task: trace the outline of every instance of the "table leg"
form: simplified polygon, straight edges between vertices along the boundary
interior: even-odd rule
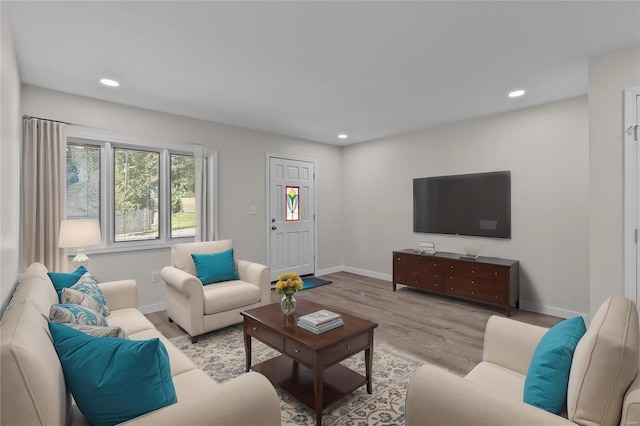
[[[368,394],[372,394],[372,382],[371,375],[372,369],[372,361],[373,355],[372,350],[372,346],[368,347],[370,348],[365,349],[365,362],[366,372],[367,388],[367,392]]]
[[[245,354],[246,362],[246,372],[250,372],[251,362],[251,357],[252,353],[251,344],[251,336],[247,333],[245,328],[244,337]]]
[[[324,382],[323,373],[323,368],[319,368],[318,366],[314,366],[314,387],[315,405],[316,425],[321,426],[322,422],[323,402],[323,386]]]

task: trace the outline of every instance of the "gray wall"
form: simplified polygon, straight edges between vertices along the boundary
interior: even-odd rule
[[[1,100],[0,126],[1,130],[0,141],[0,314],[7,303],[18,280],[20,235],[20,183],[21,136],[20,101],[21,83],[5,2],[0,2],[1,33],[0,62],[0,70],[1,84],[0,88]]]
[[[590,292],[591,313],[593,314],[604,300],[611,294],[624,294],[623,231],[623,129],[623,90],[640,86],[640,46],[592,58],[589,62],[589,133],[590,155],[590,258],[589,266],[591,287]]]
[[[417,248],[419,241],[434,241],[438,251],[463,252],[464,245],[477,245],[482,247],[481,255],[519,259],[521,271],[521,308],[563,316],[589,313],[588,239],[589,225],[589,150],[587,97],[580,97],[549,104],[452,124],[345,147],[343,155],[343,209],[349,225],[344,228],[344,263],[355,272],[374,271],[382,278],[390,276],[392,269],[391,252],[396,249]],[[418,177],[472,173],[510,169],[512,181],[512,236],[510,240],[412,233],[412,179]]]
[[[237,257],[263,263],[267,262],[265,202],[266,153],[294,156],[316,160],[318,241],[318,268],[322,270],[342,265],[341,248],[341,218],[339,204],[342,181],[341,152],[340,147],[296,139],[215,123],[121,105],[25,85],[22,91],[22,108],[23,114],[64,121],[92,128],[96,134],[108,133],[134,140],[155,141],[165,144],[202,144],[218,151],[219,171],[219,220],[220,238],[233,238]],[[151,272],[170,264],[170,250],[164,249],[90,255],[90,269],[99,281],[133,277],[140,284],[140,303],[146,310],[161,308],[160,304],[164,303],[164,283],[151,283]],[[248,215],[249,205],[258,205],[258,215]]]

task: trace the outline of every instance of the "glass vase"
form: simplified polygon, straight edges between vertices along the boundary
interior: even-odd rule
[[[281,308],[284,314],[289,315],[293,313],[295,311],[296,301],[295,297],[292,295],[284,295],[281,300]]]

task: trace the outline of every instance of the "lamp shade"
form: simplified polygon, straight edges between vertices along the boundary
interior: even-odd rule
[[[97,245],[101,242],[101,237],[99,221],[92,219],[82,219],[78,220],[61,220],[58,246],[61,248],[79,248]]]

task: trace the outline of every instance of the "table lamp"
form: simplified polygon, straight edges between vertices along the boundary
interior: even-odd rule
[[[76,267],[82,265],[86,267],[89,261],[89,259],[82,248],[96,245],[101,242],[101,237],[99,221],[94,219],[80,219],[76,220],[61,220],[58,246],[61,248],[77,248],[77,253],[71,263]]]

